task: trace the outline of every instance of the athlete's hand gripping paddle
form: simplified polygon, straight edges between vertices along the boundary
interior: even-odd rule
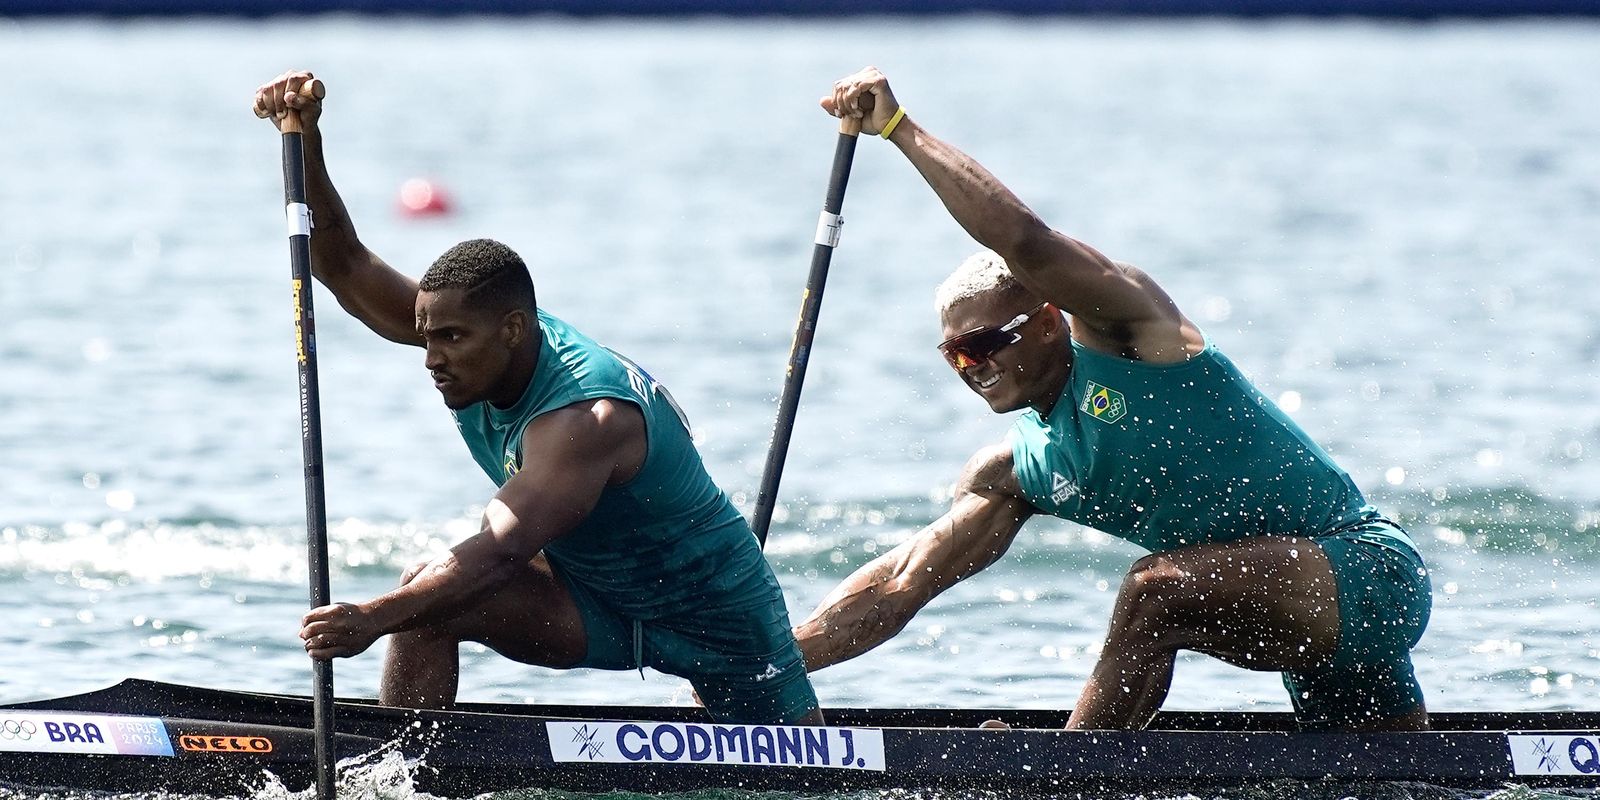
[[[295,322],[310,581],[310,604],[312,609],[331,604],[327,547],[327,534],[322,449],[310,257],[311,214],[306,202],[303,133],[299,112],[291,108],[279,123],[282,140],[282,159],[292,278],[292,292]],[[313,660],[313,713],[317,800],[334,800],[336,758],[333,736],[334,693],[331,660]],[[313,79],[299,90],[320,101],[326,92],[322,82]]]
[[[845,116],[841,118],[830,178],[816,234],[810,270],[792,347],[777,417],[751,525],[760,543],[764,545],[769,529],[811,350],[832,253],[838,244],[843,221],[840,213],[861,125],[860,117]]]

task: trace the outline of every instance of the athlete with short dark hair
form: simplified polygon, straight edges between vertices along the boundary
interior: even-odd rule
[[[426,349],[425,365],[476,461],[500,487],[484,512],[480,531],[439,558],[406,571],[399,588],[365,603],[324,606],[305,615],[301,636],[312,658],[356,656],[384,634],[392,635],[379,698],[388,705],[441,708],[455,702],[460,641],[477,641],[519,662],[559,668],[654,669],[687,678],[714,718],[738,722],[822,722],[789,622],[782,592],[747,523],[705,471],[681,412],[663,387],[638,367],[537,306],[529,270],[513,250],[494,240],[464,241],[441,255],[418,283],[390,267],[361,243],[326,171],[318,122],[323,104],[310,90],[310,72],[290,72],[261,87],[253,99],[257,115],[280,123],[290,109],[299,113],[304,130],[308,194],[317,227],[311,241],[314,273],[352,314],[385,338]]]
[[[1148,722],[1165,699],[1178,650],[1197,650],[1249,669],[1282,672],[1300,722],[1307,728],[1390,730],[1426,728],[1428,714],[1408,655],[1427,624],[1432,599],[1427,570],[1408,534],[1367,503],[1348,475],[1281,410],[1250,383],[1147,274],[1050,228],[980,164],[907,118],[881,71],[869,68],[837,82],[821,105],[833,115],[861,117],[863,133],[885,133],[915,166],[959,224],[987,249],[967,260],[936,292],[945,338],[939,349],[960,378],[998,413],[1025,409],[1005,442],[981,450],[969,461],[948,514],[846,579],[796,631],[810,670],[860,655],[896,634],[935,596],[1000,559],[1026,520],[1040,513],[1069,519],[1148,548],[1119,587],[1105,645],[1068,721],[1070,729],[1139,728]]]

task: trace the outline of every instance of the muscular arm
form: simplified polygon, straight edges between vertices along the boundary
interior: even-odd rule
[[[394,633],[450,617],[482,595],[502,587],[545,546],[573,529],[592,511],[605,487],[631,479],[643,462],[645,451],[645,423],[637,407],[614,399],[583,402],[538,417],[525,430],[522,452],[528,454],[524,468],[503,485],[485,510],[479,532],[451,550],[407,584],[362,606],[380,633]]]
[[[271,119],[280,129],[287,114],[297,114],[303,130],[307,203],[312,212],[311,261],[314,276],[330,289],[342,306],[375,332],[395,342],[419,346],[425,345],[415,329],[416,282],[387,265],[359,241],[349,214],[327,173],[320,124],[324,88],[308,71],[290,71],[259,87],[253,100],[256,116]]]
[[[891,138],[927,182],[956,221],[978,242],[1004,257],[1018,279],[1043,298],[1055,302],[1074,315],[1103,320],[1134,320],[1156,316],[1149,297],[1122,268],[1092,247],[1053,230],[997,178],[968,154],[928,133],[913,121],[906,119]]]
[[[813,671],[859,656],[899,633],[919,610],[943,591],[990,565],[1006,551],[1025,520],[1034,512],[1021,497],[1012,470],[1011,449],[999,444],[975,454],[958,483],[951,511],[910,539],[861,568],[839,585],[795,631],[809,671]]]
[[[974,158],[932,135],[907,116],[892,131],[891,139],[923,177],[953,217],[974,239],[1003,257],[1018,280],[1040,299],[1050,302],[1073,316],[1075,337],[1089,345],[1130,358],[1161,363],[1179,362],[1204,346],[1199,331],[1186,321],[1169,296],[1146,274],[1132,266],[1115,262],[1089,245],[1054,230]],[[835,83],[834,96],[823,100],[824,107],[832,113],[867,113],[863,132],[879,131],[899,106],[882,73],[871,67]]]
[[[419,346],[425,344],[416,332],[415,313],[417,282],[392,268],[359,240],[349,214],[327,172],[320,129],[314,125],[307,128],[304,138],[308,204],[312,210],[314,229],[310,240],[313,274],[332,292],[343,308],[381,336],[397,343]]]
[[[973,238],[1005,259],[1016,278],[1037,295],[1071,314],[1104,349],[1132,351],[1125,355],[1156,362],[1181,361],[1185,356],[1180,330],[1184,319],[1172,299],[1144,273],[1131,266],[1113,261],[1091,246],[1052,229],[981,164],[957,148],[931,135],[908,119],[893,132],[891,139],[924,177],[951,214]]]

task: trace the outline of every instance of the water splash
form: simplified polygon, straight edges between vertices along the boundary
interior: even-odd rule
[[[415,777],[424,766],[425,757],[407,757],[394,742],[367,753],[338,761],[336,795],[343,800],[425,800],[434,796],[416,789]],[[296,792],[289,789],[274,775],[267,773],[264,782],[248,796],[254,800],[315,800],[315,787]]]

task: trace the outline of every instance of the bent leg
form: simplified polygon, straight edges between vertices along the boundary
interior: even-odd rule
[[[740,606],[730,606],[669,621],[659,620],[645,625],[644,634],[651,665],[664,672],[688,678],[710,716],[717,721],[750,724],[822,724],[823,716],[789,621],[786,606],[773,581],[768,596]]]
[[[1409,654],[1426,628],[1431,609],[1431,587],[1426,567],[1409,543],[1379,543],[1385,529],[1376,527],[1318,539],[1339,584],[1341,626],[1339,650],[1330,661],[1308,670],[1290,670],[1283,675],[1302,729],[1315,730],[1379,731],[1384,730],[1422,730],[1428,727],[1427,709]]]
[[[1309,668],[1330,658],[1338,646],[1340,629],[1336,581],[1324,551],[1308,538],[1272,536],[1193,546],[1140,558],[1120,586],[1104,648],[1067,724],[1074,729],[1132,729],[1145,725],[1166,698],[1177,650],[1198,650],[1251,670],[1281,671]]]
[[[1358,732],[1393,731],[1416,731],[1429,729],[1428,713],[1409,658],[1405,656],[1393,663],[1360,663],[1344,667],[1319,668],[1304,672],[1284,672],[1284,683],[1291,696],[1296,715],[1303,730],[1334,730]]]
[[[391,635],[380,688],[380,701],[386,705],[420,708],[445,708],[453,704],[457,691],[460,642],[477,641],[518,662],[565,669],[581,663],[588,649],[583,618],[566,584],[557,576],[543,554],[536,556],[518,578],[448,621]],[[409,569],[400,583],[410,582],[427,564]]]

